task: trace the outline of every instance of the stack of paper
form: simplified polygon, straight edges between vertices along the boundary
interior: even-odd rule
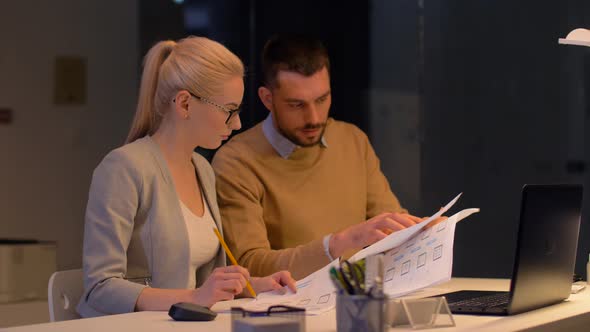
[[[456,223],[474,213],[480,209],[469,209],[463,210],[450,217],[445,221],[427,229],[424,228],[433,221],[441,216],[454,205],[461,195],[461,193],[442,209],[423,222],[394,233],[355,254],[349,261],[355,261],[377,253],[385,253],[384,266],[384,293],[390,297],[397,297],[450,280],[452,271],[454,231]],[[338,266],[339,262],[335,260],[329,264],[305,278],[297,282],[297,293],[293,293],[285,289],[278,291],[259,294],[257,298],[243,306],[248,310],[266,310],[269,306],[281,304],[306,308],[307,314],[316,315],[333,309],[335,305],[336,290],[329,276],[329,269],[333,266]]]

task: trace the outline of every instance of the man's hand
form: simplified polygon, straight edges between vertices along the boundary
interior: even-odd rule
[[[428,225],[424,227],[424,229],[428,229],[448,219],[448,217],[444,216],[442,216],[438,218],[429,223]],[[423,219],[425,220],[429,218],[427,217]]]
[[[372,244],[384,238],[388,235],[396,231],[410,227],[422,221],[422,219],[418,217],[403,213],[383,213],[370,219],[365,222],[354,225],[334,234],[330,239],[329,248],[331,257],[340,257],[346,250],[353,249],[359,249]]]

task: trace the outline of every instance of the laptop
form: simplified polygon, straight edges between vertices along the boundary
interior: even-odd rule
[[[522,192],[521,209],[515,260],[509,292],[466,290],[444,294],[453,314],[499,315],[513,315],[558,303],[568,298],[571,290],[580,224],[583,189],[581,185],[524,185]]]

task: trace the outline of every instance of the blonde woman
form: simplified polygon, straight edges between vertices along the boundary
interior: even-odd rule
[[[158,43],[146,54],[136,114],[125,145],[109,153],[94,171],[85,218],[83,261],[85,291],[77,308],[82,317],[86,317],[146,310],[168,310],[173,303],[190,302],[210,307],[216,302],[247,294],[245,287],[248,278],[256,292],[278,289],[286,285],[295,290],[294,281],[288,272],[282,271],[265,278],[250,278],[247,270],[237,266],[226,266],[226,257],[213,231],[213,227],[223,231],[216,199],[214,174],[208,162],[193,151],[198,146],[210,149],[216,148],[234,131],[241,127],[239,109],[244,91],[244,67],[239,58],[217,42],[201,37],[188,37],[178,42],[164,41]]]

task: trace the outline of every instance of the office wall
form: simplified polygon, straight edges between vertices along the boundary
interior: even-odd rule
[[[584,64],[577,50],[561,47],[556,42],[574,27],[589,26],[588,2],[573,0],[561,2],[513,1],[473,2],[451,1],[398,1],[372,0],[371,5],[371,85],[370,136],[394,191],[411,211],[420,215],[429,214],[461,191],[465,193],[452,212],[469,207],[479,207],[482,211],[458,226],[455,241],[454,275],[459,276],[508,277],[512,270],[520,204],[520,187],[526,183],[588,183],[588,156],[584,142],[589,117],[583,90],[589,81],[583,78]],[[588,260],[590,220],[587,207],[582,222],[577,268],[579,274]]]
[[[52,1],[1,1],[0,7],[0,107],[13,109],[13,123],[0,125],[0,238],[32,238],[58,242],[58,269],[80,267],[81,261],[83,218],[92,171],[106,153],[123,142],[134,110],[138,84],[138,1],[121,1],[111,0],[95,1],[56,0]],[[87,60],[87,87],[86,102],[81,105],[57,105],[53,103],[54,83],[54,62],[56,56],[80,56]]]
[[[421,67],[421,62],[419,14],[416,1],[412,0],[391,1],[383,0],[372,0],[369,15],[370,29],[370,87],[368,95],[369,105],[369,133],[372,144],[381,162],[381,167],[392,189],[405,208],[414,213],[421,211],[421,175],[420,171],[422,143],[421,120],[422,115],[419,78]]]
[[[455,245],[455,274],[465,276],[509,276],[512,271],[519,215],[521,186],[526,183],[583,183],[585,174],[568,166],[584,159],[583,128],[578,125],[584,122],[584,109],[568,106],[566,102],[569,95],[561,87],[570,80],[564,69],[566,63],[557,40],[571,29],[567,23],[569,15],[568,9],[583,5],[580,1],[557,2],[509,1],[496,1],[487,3],[472,2],[466,3],[455,2],[445,5],[433,2],[426,6],[425,46],[428,50],[424,70],[429,74],[425,80],[425,140],[422,165],[424,202],[433,205],[450,192],[464,191],[465,195],[459,207],[481,207],[481,213],[458,227]]]

